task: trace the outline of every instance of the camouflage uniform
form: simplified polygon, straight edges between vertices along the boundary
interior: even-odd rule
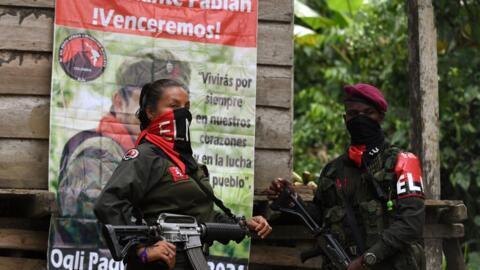
[[[377,263],[369,269],[409,269],[413,270],[425,269],[425,264],[422,240],[423,226],[425,217],[421,175],[418,177],[419,162],[413,154],[403,152],[393,146],[387,146],[370,165],[367,171],[361,169],[345,154],[326,165],[321,174],[313,204],[309,205],[309,211],[331,231],[350,255],[354,258],[368,252],[373,253],[377,259]],[[365,250],[361,251],[355,240],[355,232],[347,219],[346,199],[350,206],[358,224],[357,230],[363,243]],[[332,269],[327,262],[322,269]],[[417,171],[416,176],[411,176],[413,171]],[[412,178],[412,184],[405,181]],[[389,201],[394,204],[391,208]]]
[[[94,130],[87,130],[79,133],[74,136],[66,143],[62,155],[59,174],[57,200],[59,212],[59,216],[52,220],[51,226],[55,234],[50,235],[55,246],[79,246],[96,248],[104,246],[99,237],[100,233],[93,211],[93,206],[103,187],[111,176],[114,170],[120,162],[125,150],[119,142]],[[133,60],[128,60],[120,67],[116,77],[117,84],[123,86],[140,87],[149,82],[160,79],[174,79],[188,86],[190,81],[190,68],[187,62],[178,61],[172,53],[166,50],[154,51],[150,50],[146,52],[139,52],[138,57]],[[137,134],[132,134],[132,145]],[[87,238],[83,235],[92,236]]]
[[[213,210],[213,201],[201,189],[192,176],[182,173],[180,169],[163,154],[162,150],[150,142],[145,142],[136,147],[136,157],[126,155],[103,190],[95,206],[95,213],[99,221],[104,224],[127,225],[135,225],[132,217],[143,218],[149,224],[153,224],[161,213],[170,213],[195,216],[199,222],[213,222],[230,223],[235,222],[222,213]],[[127,269],[139,269],[147,270],[169,269],[160,261],[142,264],[135,253],[126,258]],[[199,165],[197,170],[189,173],[199,179],[212,192],[214,191],[209,182],[208,174]],[[184,252],[177,250],[177,260],[175,269],[192,269]]]

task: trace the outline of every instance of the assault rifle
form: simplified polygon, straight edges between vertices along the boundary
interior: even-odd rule
[[[277,199],[270,206],[272,210],[278,211],[294,215],[301,218],[304,223],[316,239],[316,247],[313,249],[302,253],[301,256],[302,263],[309,259],[323,254],[327,257],[336,269],[341,270],[345,270],[351,262],[351,259],[339,243],[332,234],[325,231],[320,227],[308,213],[306,209],[303,201],[296,192],[287,187],[282,191]]]
[[[109,249],[114,260],[121,261],[127,254],[130,248],[135,248],[138,244],[151,245],[160,240],[165,240],[177,245],[177,250],[184,250],[187,256],[195,270],[202,270],[209,269],[202,248],[204,243],[211,243],[215,240],[227,244],[231,239],[238,243],[243,240],[248,233],[248,229],[240,224],[212,223],[199,224],[194,217],[190,216],[163,213],[158,218],[157,223],[151,226],[145,225],[122,226],[108,225],[103,225],[103,234]]]

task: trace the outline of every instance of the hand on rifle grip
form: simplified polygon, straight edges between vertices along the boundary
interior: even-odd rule
[[[273,200],[277,199],[280,194],[281,194],[283,190],[287,188],[293,191],[294,190],[293,187],[292,183],[282,178],[277,178],[276,180],[272,181],[272,182],[268,190],[267,191],[267,196],[269,200]]]
[[[160,240],[153,245],[146,248],[148,262],[156,261],[160,260],[164,262],[168,265],[169,269],[173,269],[175,265],[176,261],[176,247],[175,245],[164,240]],[[140,255],[143,251],[145,247],[140,247],[137,251],[137,255]]]

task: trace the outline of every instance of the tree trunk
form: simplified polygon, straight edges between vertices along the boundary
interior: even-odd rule
[[[439,151],[439,127],[438,88],[436,32],[432,0],[408,0],[409,49],[409,72],[410,108],[412,119],[411,146],[413,152],[419,156],[421,160],[423,168],[423,178],[426,197],[430,199],[440,199],[440,174]],[[442,239],[430,239],[425,241],[428,270],[436,270],[441,269],[442,259]]]

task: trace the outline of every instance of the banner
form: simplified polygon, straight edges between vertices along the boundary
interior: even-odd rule
[[[190,130],[194,157],[209,168],[210,180],[215,192],[234,213],[251,217],[253,205],[257,40],[258,0],[86,0],[78,1],[56,0],[51,96],[49,178],[49,190],[56,193],[58,213],[52,217],[49,239],[48,269],[88,270],[93,269],[125,269],[123,263],[114,261],[102,240],[100,228],[93,212],[93,207],[97,198],[126,151],[133,147],[139,131],[139,122],[135,116],[141,88],[145,83],[160,79],[171,78],[186,84],[190,91],[191,110],[193,118]],[[211,270],[223,269],[242,270],[247,269],[251,239],[245,239],[242,243],[225,245],[217,243],[210,248],[209,266]]]

